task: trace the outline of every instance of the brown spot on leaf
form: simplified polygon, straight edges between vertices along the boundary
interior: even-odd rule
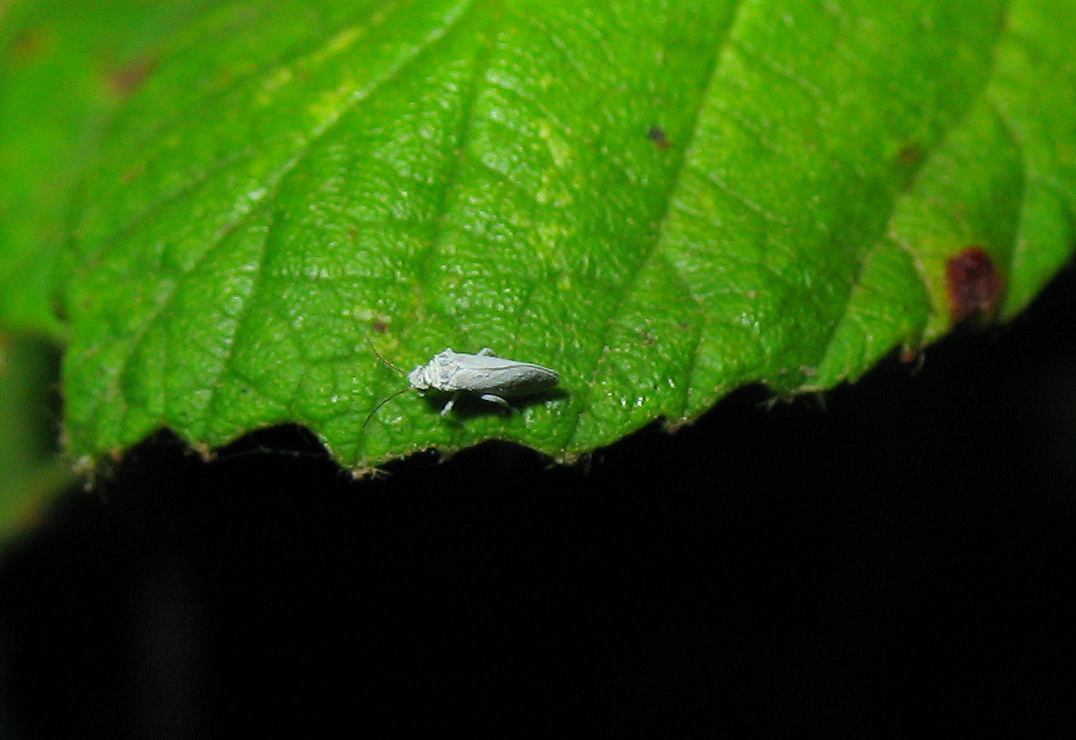
[[[665,131],[663,127],[659,126],[653,126],[648,129],[647,136],[653,142],[658,149],[664,150],[669,148],[670,144]]]
[[[120,175],[120,179],[123,184],[128,184],[135,180],[145,172],[146,166],[144,162],[140,162],[129,167]]]
[[[32,27],[20,31],[12,41],[8,49],[11,61],[14,65],[19,66],[27,64],[51,49],[54,43],[54,36],[50,28],[42,27]]]
[[[925,152],[916,142],[906,142],[901,148],[898,154],[898,159],[901,164],[913,166],[918,165],[925,157]]]
[[[987,321],[992,319],[996,312],[1002,295],[1003,285],[1002,279],[991,257],[981,247],[969,247],[949,259],[946,269],[946,275],[950,298],[952,316],[955,321],[963,321],[974,316]]]
[[[153,57],[147,55],[130,60],[111,72],[108,78],[110,89],[118,96],[127,97],[134,93],[151,73],[156,63]]]

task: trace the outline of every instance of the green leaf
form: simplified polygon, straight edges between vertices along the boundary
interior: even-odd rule
[[[114,119],[73,207],[72,241],[58,268],[71,337],[64,370],[71,451],[90,456],[129,445],[165,424],[198,445],[218,446],[256,427],[295,420],[316,431],[343,465],[360,468],[431,445],[451,450],[493,437],[516,440],[561,458],[588,451],[658,418],[690,421],[735,387],[762,381],[782,395],[856,378],[896,347],[918,352],[970,311],[1006,319],[1021,309],[1071,255],[1076,187],[1076,85],[1067,47],[1076,32],[1076,7],[1037,0],[1013,2],[926,1],[582,2],[456,0],[276,2],[220,2],[171,41],[151,76]],[[544,397],[507,417],[473,403],[470,413],[445,417],[414,393],[391,400],[363,425],[372,408],[407,381],[378,362],[373,349],[400,367],[422,363],[447,346],[472,353],[482,347],[559,370],[563,395]]]
[[[10,328],[43,333],[60,339],[67,332],[56,314],[54,266],[71,224],[69,206],[71,195],[102,133],[103,124],[151,70],[155,60],[155,43],[192,14],[206,0],[171,0],[149,4],[141,0],[98,0],[78,3],[23,0],[5,9],[0,1],[0,323]]]

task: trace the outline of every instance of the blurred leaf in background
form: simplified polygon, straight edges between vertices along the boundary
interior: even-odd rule
[[[49,494],[72,480],[70,466],[58,457],[59,419],[56,388],[58,381],[58,351],[47,343],[28,341],[8,342],[0,341],[0,464],[0,540],[11,531],[23,528],[36,520],[40,507]]]
[[[72,480],[70,463],[55,459],[60,432],[57,419],[60,348],[68,336],[55,279],[55,261],[70,239],[72,196],[116,109],[133,94],[152,70],[162,40],[209,3],[186,0],[147,2],[132,0],[97,0],[79,3],[33,0],[0,3],[0,532],[27,520],[50,491]]]

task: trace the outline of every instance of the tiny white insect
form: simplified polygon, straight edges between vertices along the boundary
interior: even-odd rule
[[[484,348],[476,354],[462,353],[446,348],[424,365],[416,366],[407,376],[410,386],[382,401],[367,418],[367,422],[383,404],[400,393],[414,388],[421,394],[430,389],[453,394],[439,413],[443,416],[448,414],[463,393],[477,395],[481,400],[509,407],[508,399],[529,396],[554,387],[559,380],[559,374],[554,370],[535,364],[497,357],[490,348]]]
[[[558,373],[540,365],[497,357],[490,348],[484,348],[476,354],[460,353],[448,348],[432,358],[427,364],[418,366],[407,375],[412,388],[422,392],[430,389],[454,393],[441,412],[443,416],[450,411],[461,393],[472,393],[485,401],[508,407],[507,399],[531,395],[555,386],[559,379]]]

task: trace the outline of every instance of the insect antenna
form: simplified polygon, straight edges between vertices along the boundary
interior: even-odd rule
[[[412,390],[410,387],[406,387],[392,394],[378,403],[366,418],[361,428],[364,430],[368,423],[381,407],[391,400],[402,394]]]
[[[361,429],[364,429],[372,418],[382,406],[391,400],[413,388],[406,387],[393,393],[378,403],[365,419]],[[398,367],[386,359],[376,348],[370,339],[369,335],[365,336],[367,342],[375,356],[385,365],[396,372],[406,375],[408,372]]]
[[[406,375],[408,372],[398,367],[386,359],[376,348],[373,344],[368,335],[365,336],[366,340],[372,351],[375,355],[383,364],[399,373]]]

